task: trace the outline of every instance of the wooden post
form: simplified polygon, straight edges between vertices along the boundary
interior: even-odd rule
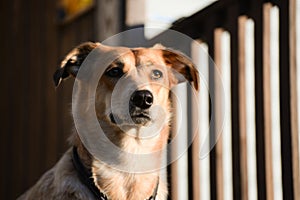
[[[299,134],[298,113],[299,101],[297,98],[297,70],[300,70],[300,68],[297,68],[297,52],[296,41],[300,39],[295,36],[297,36],[296,29],[296,0],[290,0],[289,10],[290,14],[289,16],[290,26],[289,44],[290,46],[290,75],[291,105],[290,110],[291,108],[291,116],[292,146],[292,150],[293,170],[294,196],[295,200],[300,200],[300,177],[299,172],[300,168],[299,163]],[[300,62],[300,58],[298,58],[298,62]]]
[[[242,16],[238,18],[239,39],[238,43],[239,45],[239,98],[240,102],[239,103],[239,111],[240,133],[240,154],[241,176],[241,183],[242,183],[241,187],[242,193],[241,191],[242,198],[243,200],[247,200],[248,198],[248,178],[247,173],[248,175],[247,164],[247,128],[246,97],[246,72],[245,74],[246,68],[246,60],[245,56],[246,52],[246,37],[245,33],[247,17],[246,16]]]
[[[217,199],[222,200],[220,199],[224,199],[224,191],[223,182],[224,184],[223,176],[224,178],[223,169],[224,169],[223,162],[223,134],[219,132],[220,136],[217,140],[216,147],[216,174],[217,182],[216,180],[217,188]],[[221,52],[222,44],[222,40],[221,38],[223,31],[222,29],[216,29],[214,32],[215,39],[214,48],[214,53],[216,68],[219,68],[218,69],[221,75],[222,73],[222,57]],[[225,100],[222,96],[218,96],[223,88],[216,88],[222,83],[215,83],[215,113],[216,118],[215,121],[215,127],[219,127],[222,126],[223,121],[219,118],[223,116],[222,115],[220,116],[218,112],[220,112],[225,109],[223,108],[222,110],[222,104],[223,106]],[[220,80],[217,78],[215,78],[215,82]],[[217,76],[218,72],[215,72],[215,77]],[[214,134],[218,137],[218,132]],[[219,130],[215,129],[216,132]]]
[[[95,24],[96,28],[96,39],[101,42],[102,41],[122,31],[124,18],[123,20],[124,6],[122,2],[124,1],[116,0],[99,0],[101,1],[96,1],[96,15],[95,13],[96,20]]]
[[[264,27],[263,36],[264,40],[263,41],[263,82],[264,104],[264,116],[265,126],[264,130],[265,134],[265,151],[266,173],[266,179],[267,199],[270,200],[274,199],[273,179],[272,154],[272,115],[271,110],[272,110],[270,101],[272,101],[271,96],[271,92],[270,67],[270,58],[271,60],[270,51],[271,51],[270,46],[270,10],[272,6],[269,2],[263,6],[263,29]]]

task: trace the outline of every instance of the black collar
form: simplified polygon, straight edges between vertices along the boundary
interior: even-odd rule
[[[93,193],[97,200],[108,200],[108,198],[105,194],[101,192],[95,184],[91,171],[85,168],[81,161],[77,151],[77,147],[74,146],[73,148],[72,161],[75,168],[77,172],[79,177],[83,184],[87,186],[89,190]],[[159,178],[158,178],[156,187],[152,195],[147,199],[145,200],[155,200],[157,193],[159,182]]]

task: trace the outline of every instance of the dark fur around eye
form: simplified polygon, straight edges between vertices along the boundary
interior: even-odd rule
[[[114,67],[114,68],[109,69],[105,74],[110,77],[117,78],[118,78],[124,75],[124,73],[122,69],[118,67]]]

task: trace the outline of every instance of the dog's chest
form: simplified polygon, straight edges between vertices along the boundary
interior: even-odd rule
[[[97,176],[97,184],[101,191],[111,200],[144,200],[148,199],[155,194],[158,184],[158,177],[154,175],[145,174],[131,175],[125,175],[121,173],[114,173],[108,172],[99,176]]]

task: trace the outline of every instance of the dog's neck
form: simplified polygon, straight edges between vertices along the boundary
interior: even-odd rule
[[[152,196],[152,195],[156,189],[159,178],[159,173],[157,172],[142,174],[131,173],[123,172],[113,169],[98,162],[94,162],[93,172],[96,182],[96,184],[100,190],[104,192],[110,199],[128,199],[133,200],[133,199],[137,200],[141,199],[142,200]]]
[[[119,166],[112,167],[107,164],[100,159],[95,159],[83,145],[77,133],[72,143],[76,146],[78,150],[78,154],[83,164],[86,168],[92,172],[95,183],[95,185],[111,199],[143,199],[147,198],[152,195],[155,188],[156,188],[157,182],[159,178],[159,172],[160,166],[157,166],[156,170],[152,170],[152,172],[142,173],[135,173],[131,171],[127,171],[122,168],[124,166],[128,163],[127,159],[120,158]],[[166,144],[169,130],[169,126],[166,126],[162,131],[159,137],[155,139],[158,141],[150,141],[146,144],[132,138],[125,138],[127,144],[121,147],[123,148],[127,148],[126,151],[139,153],[145,153],[147,152],[140,152],[144,149],[147,149],[147,144],[149,149],[153,151],[160,150]],[[160,165],[162,161],[162,153],[153,156],[148,159],[141,161],[137,164],[142,164],[146,166],[155,163],[158,165]]]
[[[104,193],[101,190],[101,186],[99,186],[100,181],[95,181],[92,171],[91,171],[85,168],[78,154],[77,147],[73,147],[72,155],[72,159],[73,165],[76,170],[79,177],[79,178],[83,184],[85,184],[88,189],[93,193],[97,200],[98,199],[105,200],[112,199],[109,197],[114,196],[113,199],[123,197],[125,200],[124,196],[127,199],[133,199],[137,197],[139,192],[142,196],[143,193],[141,193],[136,189],[141,189],[139,188],[132,188],[133,192],[128,190],[127,194],[129,195],[125,196],[124,195],[122,190],[119,194],[115,194],[115,193],[107,195],[108,192]],[[157,177],[156,181],[156,185],[151,195],[147,200],[152,200],[156,198],[159,185],[159,177]],[[133,196],[132,192],[133,193],[135,194]],[[116,189],[115,192],[117,191]]]

